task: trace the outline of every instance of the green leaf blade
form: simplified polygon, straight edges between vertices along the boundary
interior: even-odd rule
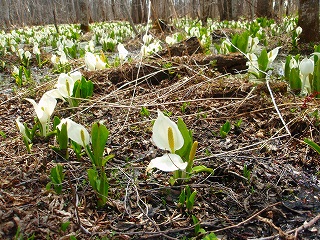
[[[103,124],[99,123],[95,123],[92,127],[91,136],[94,160],[96,166],[101,167],[103,166],[102,160],[104,152],[104,149],[108,139],[109,135],[109,131]]]

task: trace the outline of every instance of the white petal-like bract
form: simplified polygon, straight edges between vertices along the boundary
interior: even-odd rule
[[[184,143],[184,140],[182,135],[176,123],[175,123],[166,116],[159,110],[158,111],[158,117],[154,123],[153,128],[153,132],[152,139],[156,146],[161,149],[170,151],[171,149],[169,144],[168,133],[170,127],[172,129],[174,145],[174,151],[179,149],[183,147]]]
[[[178,170],[184,170],[187,166],[188,163],[183,161],[179,155],[175,154],[166,154],[161,157],[157,157],[157,158],[151,160],[146,170],[147,172],[154,168],[167,172],[170,172]]]

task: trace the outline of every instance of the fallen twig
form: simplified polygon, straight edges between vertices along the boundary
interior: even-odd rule
[[[268,206],[254,214],[252,216],[245,220],[237,224],[233,225],[218,229],[211,231],[207,231],[206,234],[210,233],[211,232],[215,233],[220,232],[234,228],[237,228],[249,222],[253,219],[255,218],[265,211],[270,208],[278,205],[282,203],[280,202],[278,202]],[[213,226],[213,224],[208,223],[201,223],[201,226]],[[216,223],[214,224],[215,226],[216,224]]]
[[[279,232],[279,236],[282,238],[284,238],[288,240],[293,240],[294,238],[293,236],[285,232],[279,227],[274,224],[271,219],[260,217],[262,216],[257,216],[258,220],[268,224],[269,225],[273,228],[277,230]]]
[[[314,225],[316,222],[320,220],[320,214],[317,215],[317,216],[312,219],[308,222],[305,222],[304,224],[297,228],[287,232],[288,233],[290,233],[295,232],[294,239],[297,239],[298,233],[305,229],[307,229]]]
[[[316,216],[308,222],[303,223],[301,226],[291,230],[285,232],[285,233],[287,237],[288,234],[295,233],[293,237],[288,239],[292,239],[297,240],[298,238],[298,233],[302,231],[303,230],[307,229],[314,225],[316,222],[320,220],[320,214],[319,214]],[[274,239],[280,236],[280,233],[272,236],[271,236],[259,238],[250,238],[250,240],[267,240]]]

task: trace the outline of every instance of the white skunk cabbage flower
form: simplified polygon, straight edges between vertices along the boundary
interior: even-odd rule
[[[56,88],[50,90],[46,92],[45,93],[45,94],[51,97],[56,99],[60,99],[64,101],[66,101],[64,97],[61,95],[60,91]]]
[[[68,62],[67,56],[66,55],[64,51],[59,52],[57,53],[61,55],[60,56],[59,62],[62,64],[67,64]]]
[[[146,170],[148,173],[151,169],[156,168],[166,172],[170,172],[178,170],[184,170],[187,166],[188,163],[183,161],[179,155],[175,154],[166,154],[161,157],[158,157],[151,160]]]
[[[152,35],[145,34],[143,37],[143,41],[145,45],[149,45],[151,42],[153,38]]]
[[[25,127],[20,121],[20,116],[15,120],[16,122],[16,124],[20,132],[26,140],[30,143],[31,143],[31,141],[28,136],[27,136]]]
[[[150,161],[146,171],[150,171],[153,168],[157,168],[163,171],[169,172],[179,170],[184,170],[187,166],[188,163],[183,161],[179,155],[175,154],[175,151],[183,147],[184,143],[184,140],[182,135],[176,124],[162,113],[159,109],[158,112],[158,117],[154,123],[153,127],[153,131],[152,140],[157,147],[161,149],[166,150],[171,152],[170,154],[166,154],[161,157],[158,157]]]
[[[314,62],[310,59],[306,57],[301,61],[299,66],[300,72],[302,76],[302,80],[301,95],[305,95],[309,92],[311,91],[311,87],[309,79],[309,74],[313,73],[314,69]]]
[[[296,28],[296,33],[298,37],[302,32],[303,29],[299,26]]]
[[[73,90],[75,82],[75,81],[72,77],[67,74],[63,73],[61,73],[58,78],[58,83],[57,81],[56,87],[60,93],[64,98],[70,98],[73,94]]]
[[[28,59],[32,58],[31,57],[31,53],[29,51],[25,51],[24,56]]]
[[[248,66],[248,70],[247,71],[251,73],[256,74],[258,75],[259,73],[258,56],[257,58],[256,54],[252,53],[248,53],[247,56],[247,57],[249,61],[245,64]]]
[[[73,141],[82,146],[85,147],[90,144],[90,137],[89,133],[86,128],[82,125],[75,122],[68,118],[64,119],[62,119],[60,123],[57,127],[60,131],[61,129],[62,124],[66,124],[67,126],[67,130],[68,138],[69,138]]]
[[[176,43],[177,42],[175,38],[168,36],[165,38],[166,43],[171,46],[172,45]]]
[[[81,80],[82,79],[82,75],[80,71],[76,71],[72,73],[71,72],[70,77],[76,82],[77,80]]]
[[[128,54],[127,48],[126,50],[124,46],[122,43],[119,43],[117,46],[118,54],[119,52],[119,57],[120,61],[124,61],[126,58]]]
[[[96,58],[94,54],[90,52],[86,52],[85,55],[85,64],[89,71],[91,71],[95,70],[96,66]]]
[[[270,65],[273,61],[274,61],[278,54],[279,50],[281,47],[282,46],[278,47],[277,47],[272,50],[269,52],[267,54],[269,62]]]
[[[157,110],[158,114],[158,118],[155,121],[153,126],[153,130],[152,139],[156,146],[161,149],[170,151],[172,153],[181,148],[184,144],[184,140],[182,135],[176,123],[175,123],[166,116],[159,110]]]
[[[74,86],[76,81],[81,80],[82,76],[81,72],[77,71],[67,75],[69,74],[62,73],[59,75],[58,80],[55,86],[57,88],[48,91],[45,93],[54,98],[63,100],[64,102],[66,98],[67,99],[72,97],[73,93]]]
[[[259,43],[259,41],[258,37],[251,38],[253,37],[249,36],[248,39],[248,44],[246,52],[248,53],[252,53],[255,52]]]
[[[54,54],[52,54],[51,58],[51,62],[55,65],[57,65],[59,62],[59,58]]]
[[[23,56],[25,51],[24,50],[20,48],[19,50],[18,48],[18,52],[17,50],[19,58],[22,59],[23,59]]]
[[[145,45],[144,44],[141,48],[141,51],[140,52],[143,57],[150,55],[149,54],[149,48]]]
[[[313,73],[314,69],[314,62],[310,59],[306,57],[301,61],[299,66],[300,72],[302,75],[306,75],[306,76],[310,74],[311,73]]]
[[[12,73],[16,75],[19,75],[19,68],[18,68],[15,66],[13,66],[13,70]]]
[[[101,70],[106,68],[106,63],[99,57],[101,56],[96,56],[96,68],[97,70]]]
[[[106,63],[104,61],[103,62],[99,56],[95,56],[94,54],[90,52],[86,52],[85,55],[85,64],[89,71],[105,69],[106,67]]]
[[[299,61],[298,62],[295,58],[291,58],[290,61],[289,65],[290,69],[294,68],[298,68],[300,64]]]
[[[36,56],[37,54],[40,55],[40,51],[39,46],[37,42],[35,42],[33,48],[33,52]]]
[[[42,126],[43,136],[46,136],[48,124],[50,120],[50,118],[55,108],[57,101],[56,99],[47,94],[44,94],[41,98],[38,104],[32,99],[26,98],[26,100],[30,102],[33,106],[35,110],[35,112]]]

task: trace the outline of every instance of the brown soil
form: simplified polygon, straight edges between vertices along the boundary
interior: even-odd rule
[[[54,114],[63,117],[72,116],[73,120],[83,124],[89,129],[93,122],[103,121],[110,131],[108,147],[115,156],[106,164],[110,187],[108,202],[102,210],[96,207],[96,197],[87,180],[86,171],[90,166],[90,161],[85,157],[79,162],[72,153],[69,161],[65,161],[49,147],[55,144],[54,138],[47,141],[40,140],[34,143],[31,155],[27,153],[15,124],[16,117],[21,116],[23,121],[32,124],[34,115],[32,107],[24,98],[30,96],[38,99],[46,89],[42,86],[35,90],[22,90],[13,94],[1,93],[0,115],[2,123],[1,130],[7,136],[1,137],[0,160],[0,239],[13,239],[17,232],[26,239],[34,234],[35,239],[68,239],[72,234],[78,239],[96,239],[103,236],[113,239],[178,239],[189,238],[202,239],[206,234],[196,236],[192,214],[200,221],[200,226],[208,233],[213,232],[222,239],[319,239],[320,223],[320,184],[319,180],[320,166],[319,155],[302,142],[307,137],[320,143],[319,124],[320,119],[311,114],[319,107],[319,100],[300,98],[287,91],[286,83],[276,80],[271,83],[275,101],[290,134],[286,130],[272,102],[266,83],[257,85],[249,81],[246,75],[234,75],[218,73],[208,65],[199,65],[188,62],[174,63],[180,65],[172,72],[162,75],[158,82],[151,81],[149,76],[136,80],[135,75],[119,74],[116,84],[110,80],[108,71],[82,72],[96,84],[93,98],[82,102],[78,110],[73,112],[60,102]],[[159,171],[146,175],[145,170],[150,160],[164,154],[151,143],[152,120],[156,118],[156,109],[173,113],[171,119],[182,118],[199,143],[195,164],[202,164],[215,170],[212,175],[206,173],[195,175],[187,184],[198,193],[194,208],[189,212],[178,206],[178,197],[184,186],[169,186],[168,181],[170,174]],[[50,169],[58,163],[62,165],[67,172],[62,194],[58,195],[53,191],[46,190]],[[224,139],[219,136],[219,129],[227,119],[233,124],[231,131]],[[150,117],[143,116],[139,113],[143,105],[152,113]],[[68,221],[70,225],[64,233],[61,229],[61,224]],[[243,173],[245,164],[250,172],[250,177],[246,178]],[[118,69],[124,72],[137,62]],[[163,64],[157,64],[153,71],[161,71]],[[241,118],[242,122],[239,129],[233,125]]]

